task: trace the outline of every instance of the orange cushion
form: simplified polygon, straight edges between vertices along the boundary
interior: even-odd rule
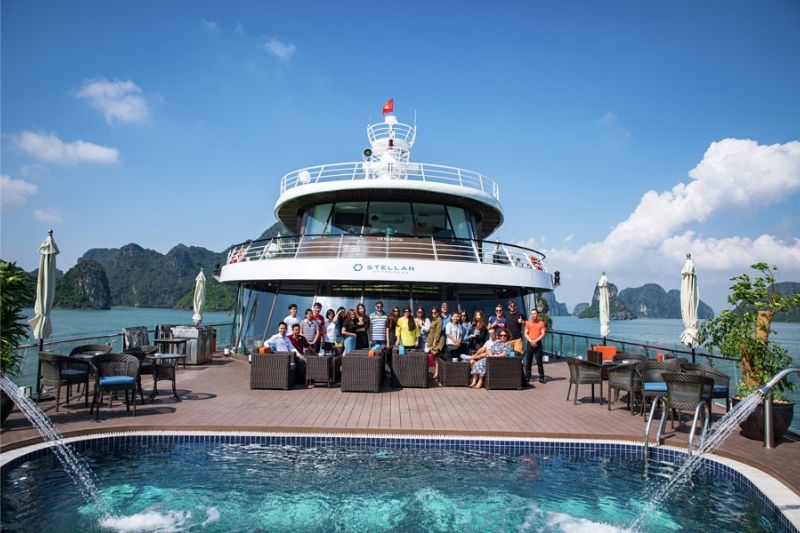
[[[614,355],[618,354],[616,346],[604,346],[600,345],[598,346],[593,346],[592,350],[602,353],[603,361],[609,361],[613,359]]]

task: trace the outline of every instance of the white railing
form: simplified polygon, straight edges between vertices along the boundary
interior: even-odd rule
[[[281,179],[281,194],[297,187],[313,184],[343,181],[400,180],[447,184],[483,192],[500,201],[499,187],[495,181],[488,177],[476,172],[460,168],[434,164],[407,162],[392,162],[391,164],[377,161],[367,162],[348,162],[327,164],[304,168],[287,173]]]
[[[254,261],[294,258],[309,259],[341,258],[386,259],[405,259],[464,262],[501,265],[506,267],[531,269],[544,272],[548,271],[544,254],[532,249],[505,243],[465,239],[404,236],[360,235],[307,235],[303,236],[283,237],[246,242],[233,246],[228,253],[227,264]]]
[[[383,122],[370,125],[367,129],[368,137],[370,144],[380,139],[390,139],[402,140],[410,145],[414,144],[416,132],[416,128],[406,124],[398,123],[394,124]]]

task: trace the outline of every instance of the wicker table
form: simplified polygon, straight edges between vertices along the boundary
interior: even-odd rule
[[[317,356],[309,355],[306,358],[306,384],[313,382],[316,384],[324,384],[330,388],[333,384],[337,382],[340,374],[341,356],[327,355],[321,355]]]
[[[455,361],[447,360],[443,361],[439,360],[440,380],[442,386],[450,386],[465,387],[470,385],[470,364],[466,361]]]

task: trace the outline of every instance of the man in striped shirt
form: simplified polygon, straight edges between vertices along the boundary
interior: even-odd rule
[[[319,323],[313,318],[312,309],[305,309],[305,318],[300,323],[302,335],[307,339],[311,349],[314,350],[320,337],[320,332]]]
[[[370,335],[371,337],[370,346],[378,345],[382,347],[386,345],[387,341],[386,333],[387,316],[383,309],[383,302],[379,300],[375,304],[375,312],[369,315],[371,328]]]

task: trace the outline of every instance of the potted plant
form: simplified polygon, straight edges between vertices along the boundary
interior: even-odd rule
[[[17,351],[19,344],[28,338],[28,325],[22,312],[23,306],[31,301],[33,292],[29,275],[14,263],[0,261],[0,305],[2,309],[0,317],[0,373],[6,376],[15,376],[21,369],[24,356]],[[0,422],[4,421],[13,407],[12,399],[3,392],[0,396]]]
[[[753,279],[746,273],[730,278],[733,283],[728,300],[733,309],[724,311],[717,317],[701,324],[698,334],[700,343],[712,351],[717,348],[723,356],[741,360],[741,376],[736,393],[740,399],[752,394],[775,374],[791,365],[792,359],[786,349],[770,340],[772,322],[776,312],[787,311],[800,304],[800,293],[789,296],[779,294],[775,289],[778,267],[761,262],[750,267],[758,273]],[[785,392],[795,390],[794,384],[784,379],[773,390],[774,405],[773,414],[773,424],[776,439],[786,431],[792,422],[794,404],[786,399]],[[763,439],[763,406],[759,405],[757,409],[741,426],[744,436],[755,439]]]

